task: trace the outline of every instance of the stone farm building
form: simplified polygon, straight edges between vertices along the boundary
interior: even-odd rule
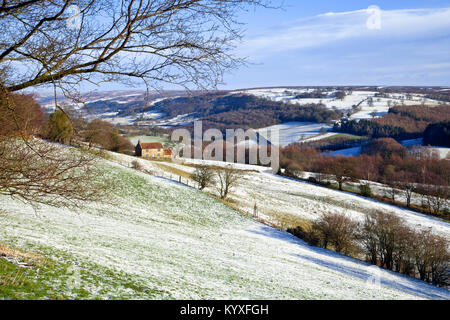
[[[158,142],[148,143],[143,143],[139,141],[135,148],[135,154],[136,156],[148,159],[155,158],[163,158],[170,159],[172,156],[172,151],[163,147],[162,143]]]

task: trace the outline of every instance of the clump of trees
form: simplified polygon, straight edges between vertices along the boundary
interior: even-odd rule
[[[344,122],[339,125],[335,123],[333,130],[337,132],[341,132],[374,138],[391,137],[396,138],[402,138],[406,139],[418,137],[418,134],[413,134],[409,133],[403,128],[397,125],[383,125],[378,123],[373,120],[369,120],[364,119],[357,121],[353,120]]]
[[[45,117],[39,104],[35,100],[33,96],[28,94],[7,94],[3,93],[1,96],[0,105],[0,136],[4,137],[9,136],[17,136],[21,134],[28,136],[35,134],[41,134]]]
[[[337,213],[326,213],[321,216],[308,228],[298,227],[287,231],[313,245],[328,249],[332,249],[340,253],[362,259],[372,264],[377,265],[383,268],[421,279],[437,286],[446,287],[450,286],[450,253],[448,249],[449,243],[444,237],[434,234],[429,230],[413,229],[402,219],[394,214],[380,211],[374,211],[367,214],[363,222],[357,222],[343,214]]]
[[[358,137],[341,135],[337,135],[329,138],[312,141],[303,141],[302,146],[318,150],[322,152],[334,151],[349,148],[356,147],[360,146],[368,140],[367,138],[363,137]]]
[[[372,156],[376,155],[380,155],[384,159],[388,159],[392,158],[392,156],[396,155],[402,158],[406,156],[407,149],[400,144],[395,140],[391,138],[380,138],[371,140],[366,144],[362,146],[362,153],[367,154]]]
[[[81,134],[84,141],[88,142],[90,147],[94,145],[98,145],[105,149],[110,151],[124,153],[128,154],[132,154],[134,150],[134,147],[130,141],[126,138],[120,135],[118,129],[108,122],[99,119],[95,119],[88,123],[87,124],[85,129]]]
[[[424,133],[423,144],[426,145],[432,145],[437,146],[450,147],[450,121],[447,121],[429,125],[426,129]]]
[[[324,213],[318,220],[314,221],[311,228],[311,232],[314,238],[318,239],[318,246],[327,249],[331,247],[338,253],[342,253],[347,255],[351,253],[355,250],[355,240],[358,228],[358,224],[347,216],[339,213]]]
[[[328,93],[326,90],[325,92],[320,89],[319,89],[308,92],[304,92],[300,93],[295,96],[295,99],[324,99],[328,97]]]
[[[107,150],[131,155],[134,151],[134,146],[128,139],[120,135],[118,129],[108,122],[103,120],[97,119],[88,122],[83,119],[67,113],[64,110],[58,109],[48,117],[44,131],[44,137],[52,141],[68,144],[75,144],[75,142],[83,141],[88,143],[89,148],[96,146]]]
[[[404,220],[392,214],[379,211],[375,211],[366,215],[365,221],[361,225],[358,238],[362,245],[363,252],[365,253],[367,261],[393,271],[416,277],[439,286],[448,286],[450,278],[450,254],[447,240],[441,236],[433,234],[430,230],[415,230],[406,225]]]
[[[379,182],[386,185],[386,197],[395,204],[400,194],[406,199],[406,207],[412,207],[413,196],[421,196],[420,207],[416,203],[416,208],[434,215],[449,217],[447,208],[450,197],[450,162],[444,159],[440,160],[424,150],[415,151],[411,153],[405,152],[404,148],[396,142],[389,139],[380,139],[368,144],[363,150],[370,154],[363,154],[359,156],[345,157],[341,156],[333,157],[324,155],[314,149],[307,148],[300,144],[293,144],[281,150],[280,164],[287,174],[297,178],[301,171],[316,172],[315,180],[319,183],[324,183],[334,179],[341,191],[346,182],[358,182],[362,185],[367,185],[367,181]],[[369,197],[369,190],[361,185],[361,193]]]
[[[336,99],[343,100],[344,100],[346,96],[346,92],[344,90],[340,90],[336,92],[335,95]]]
[[[364,120],[357,121],[353,120],[344,122],[340,125],[335,125],[334,130],[338,132],[344,132],[374,138],[382,138],[409,139],[422,137],[428,125],[436,123],[450,121],[450,107],[443,105],[434,107],[418,106],[397,106],[390,108],[388,114],[372,120]]]

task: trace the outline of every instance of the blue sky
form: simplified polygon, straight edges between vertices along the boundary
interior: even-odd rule
[[[450,1],[429,0],[425,1],[349,1],[341,0],[311,1],[285,0],[283,10],[261,9],[253,10],[241,15],[241,20],[247,23],[245,37],[236,49],[238,54],[248,58],[250,65],[225,76],[225,84],[221,88],[231,89],[264,86],[303,85],[450,85]],[[375,4],[381,11],[366,10]]]
[[[219,89],[233,89],[280,86],[379,85],[450,86],[450,0],[405,1],[401,0],[390,1],[340,0],[271,0],[276,4],[283,2],[282,9],[257,8],[241,14],[239,20],[244,23],[244,38],[237,44],[236,52],[238,56],[247,58],[249,65],[227,73]],[[99,87],[85,84],[81,87],[81,91],[131,89],[120,83],[110,83]],[[181,88],[167,85],[165,89],[179,89]],[[367,9],[375,5],[379,10]]]

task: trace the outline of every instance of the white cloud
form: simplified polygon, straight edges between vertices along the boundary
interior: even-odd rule
[[[412,9],[380,11],[380,28],[367,28],[367,21],[374,12],[370,10],[361,10],[335,13],[331,12],[306,19],[299,20],[282,29],[269,31],[263,35],[248,39],[240,49],[241,53],[248,56],[258,56],[278,52],[283,52],[300,49],[318,47],[344,41],[368,40],[367,39],[394,41],[415,41],[432,37],[450,36],[450,8],[442,8],[440,9]]]

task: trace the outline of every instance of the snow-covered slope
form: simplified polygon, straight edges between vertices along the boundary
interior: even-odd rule
[[[302,105],[314,103],[316,104],[320,103],[324,104],[327,108],[335,108],[344,111],[352,111],[352,106],[359,106],[361,110],[351,115],[351,119],[369,119],[373,117],[372,114],[376,114],[377,118],[387,113],[390,107],[396,104],[413,105],[417,105],[422,104],[430,106],[437,105],[440,101],[424,98],[423,94],[413,94],[409,96],[400,92],[393,94],[389,94],[389,97],[376,97],[377,91],[357,91],[347,92],[347,94],[342,100],[334,97],[326,98],[297,98],[297,95],[302,94],[307,92],[312,93],[315,89],[309,88],[297,89],[277,88],[271,88],[267,89],[256,89],[235,91],[241,93],[245,93],[277,101],[300,104]],[[337,91],[333,89],[328,91],[322,91],[331,96]],[[369,103],[369,99],[372,99],[372,103]]]
[[[104,161],[104,170],[116,181],[113,204],[86,204],[80,212],[44,207],[37,218],[31,208],[7,197],[0,197],[0,206],[4,211],[1,216],[0,241],[12,246],[37,251],[52,258],[72,263],[84,272],[81,284],[89,293],[89,298],[128,298],[259,299],[404,299],[429,298],[450,299],[449,292],[410,278],[369,266],[362,262],[320,249],[314,248],[287,234],[261,224],[241,215],[205,194],[168,180],[150,176],[125,167],[133,158],[120,155],[115,163]],[[302,193],[320,195],[313,187],[307,185],[303,188],[299,184],[264,173],[255,173],[247,178],[235,197],[246,198],[254,194],[262,208],[285,206],[299,214],[319,202],[302,197]],[[272,198],[263,200],[265,192],[272,192]],[[123,286],[124,279],[133,282],[133,286]],[[157,164],[146,162],[148,168],[158,168]],[[380,279],[380,286],[371,280]],[[448,227],[444,225],[442,230],[448,233]],[[66,289],[73,290],[73,284]]]
[[[290,122],[286,123],[256,130],[259,132],[267,139],[267,133],[273,131],[278,134],[275,141],[279,141],[280,146],[284,147],[296,142],[312,139],[323,133],[327,130],[331,129],[331,126],[325,123],[298,122]]]
[[[379,210],[397,215],[403,218],[412,226],[416,228],[430,228],[435,232],[442,235],[450,240],[450,224],[437,218],[431,217],[398,207],[348,193],[338,191],[264,172],[247,171],[242,173],[242,178],[240,184],[233,191],[231,196],[232,202],[245,212],[252,213],[254,204],[257,204],[259,215],[268,221],[276,223],[281,215],[296,216],[308,220],[315,220],[324,212],[341,212],[361,222],[364,218],[364,214],[372,210]],[[188,172],[193,172],[194,168],[176,164],[169,165]],[[214,189],[208,191],[215,193]]]

